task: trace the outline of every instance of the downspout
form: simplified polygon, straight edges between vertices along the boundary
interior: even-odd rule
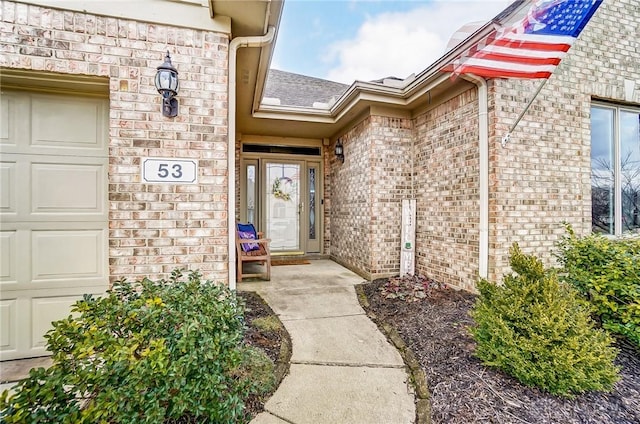
[[[489,161],[488,157],[489,145],[488,120],[488,93],[487,84],[485,79],[471,74],[467,74],[462,77],[477,85],[478,89],[479,125],[479,199],[480,203],[479,228],[479,278],[488,278],[489,246]]]
[[[235,176],[236,132],[236,87],[237,49],[244,47],[262,47],[272,42],[275,34],[275,27],[270,26],[266,34],[259,36],[237,37],[232,40],[229,45],[229,65],[228,88],[228,195],[228,244],[229,248],[228,255],[228,271],[229,289],[236,290],[235,255],[235,217],[236,213],[235,206],[235,189],[236,185]]]

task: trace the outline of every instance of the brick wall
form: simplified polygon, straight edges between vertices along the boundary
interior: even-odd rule
[[[0,66],[35,71],[46,71],[74,75],[90,75],[108,78],[110,90],[109,137],[109,256],[111,278],[148,276],[152,278],[165,277],[175,267],[198,269],[209,279],[227,281],[228,240],[227,235],[227,104],[228,34],[217,33],[45,8],[3,0],[0,12]],[[149,185],[140,183],[140,161],[141,157],[171,157],[196,159],[200,167],[198,185]],[[163,118],[160,109],[160,99],[152,80],[168,49],[180,76],[179,115],[175,118]]]
[[[327,226],[330,239],[330,254],[332,258],[368,278],[374,278],[398,274],[400,260],[401,201],[411,194],[411,164],[412,126],[411,120],[373,115],[368,117],[340,137],[343,143],[345,158],[344,165],[336,160],[334,155],[327,155],[329,173],[325,187],[326,204],[325,208],[328,212]],[[328,151],[333,152],[335,144]]]
[[[479,207],[478,180],[479,173],[477,89],[473,88],[417,117],[415,121],[414,170],[417,205],[416,252],[416,272],[457,287],[471,289],[478,277]]]
[[[371,119],[371,153],[372,159],[370,171],[372,208],[371,219],[371,251],[372,277],[378,277],[396,275],[400,267],[402,200],[410,198],[412,193],[412,163],[413,125],[410,119],[386,117],[373,115]]]
[[[640,40],[637,35],[640,24],[640,6],[636,0],[616,0],[604,2],[552,76],[512,135],[512,140],[505,149],[500,146],[500,139],[523,108],[540,81],[495,80],[490,95],[496,128],[490,143],[490,277],[497,281],[508,268],[508,249],[512,242],[518,242],[525,252],[540,255],[550,264],[554,263],[552,254],[556,241],[564,232],[561,221],[570,222],[579,233],[588,234],[591,230],[590,152],[591,139],[590,126],[590,106],[593,98],[628,104],[640,105]],[[635,90],[631,99],[625,98],[624,80],[635,81]]]
[[[326,222],[330,236],[330,257],[334,260],[363,275],[369,276],[372,272],[371,219],[372,215],[371,180],[370,170],[372,161],[371,117],[367,117],[344,135],[340,137],[343,145],[345,159],[344,163],[340,163],[333,154],[326,155],[329,159],[330,165],[329,178],[324,179],[331,182],[330,192],[325,187],[325,196],[331,197],[326,207],[330,218]],[[330,153],[335,150],[335,142],[329,148]]]

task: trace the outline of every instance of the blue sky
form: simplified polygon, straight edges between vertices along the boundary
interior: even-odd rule
[[[391,76],[402,78],[424,70],[445,52],[447,43],[451,35],[464,24],[475,21],[486,21],[493,18],[514,0],[285,0],[276,46],[271,66],[275,69],[351,84],[356,79],[366,81]]]

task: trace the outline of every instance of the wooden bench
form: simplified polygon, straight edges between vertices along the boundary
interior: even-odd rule
[[[240,239],[238,233],[237,226],[236,229],[236,246],[237,268],[237,281],[242,283],[242,279],[246,277],[261,277],[270,282],[271,266],[271,258],[269,246],[270,239],[265,239],[262,232],[257,232],[257,239]],[[260,273],[243,273],[243,263],[258,262],[265,266],[266,272]],[[241,246],[245,243],[254,243],[258,244],[258,249],[254,250],[246,251]]]

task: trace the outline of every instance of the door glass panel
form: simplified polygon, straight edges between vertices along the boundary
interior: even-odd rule
[[[293,163],[266,163],[266,217],[267,235],[271,240],[270,247],[272,251],[300,251],[300,224],[299,220],[300,212],[300,165]]]
[[[591,129],[592,133],[591,154],[591,180],[592,202],[592,231],[597,233],[614,234],[614,151],[613,147],[614,137],[614,111],[610,109],[593,107],[591,111]]]
[[[316,207],[315,203],[316,187],[316,172],[315,168],[311,168],[308,170],[309,174],[309,180],[308,184],[309,188],[309,193],[308,197],[309,201],[308,216],[309,222],[309,234],[308,236],[310,240],[316,240]]]
[[[256,222],[255,218],[256,218],[256,165],[248,165],[246,168],[246,211],[247,222],[255,224]]]
[[[322,222],[322,216],[320,195],[321,187],[321,180],[320,163],[308,161],[306,164],[307,169],[306,174],[306,200],[302,199],[307,205],[304,223],[304,231],[306,235],[305,245],[306,244],[306,253],[320,253],[320,249],[322,234],[321,228]]]
[[[622,232],[634,231],[640,228],[640,116],[639,112],[621,111],[620,116],[620,152],[622,208]]]

